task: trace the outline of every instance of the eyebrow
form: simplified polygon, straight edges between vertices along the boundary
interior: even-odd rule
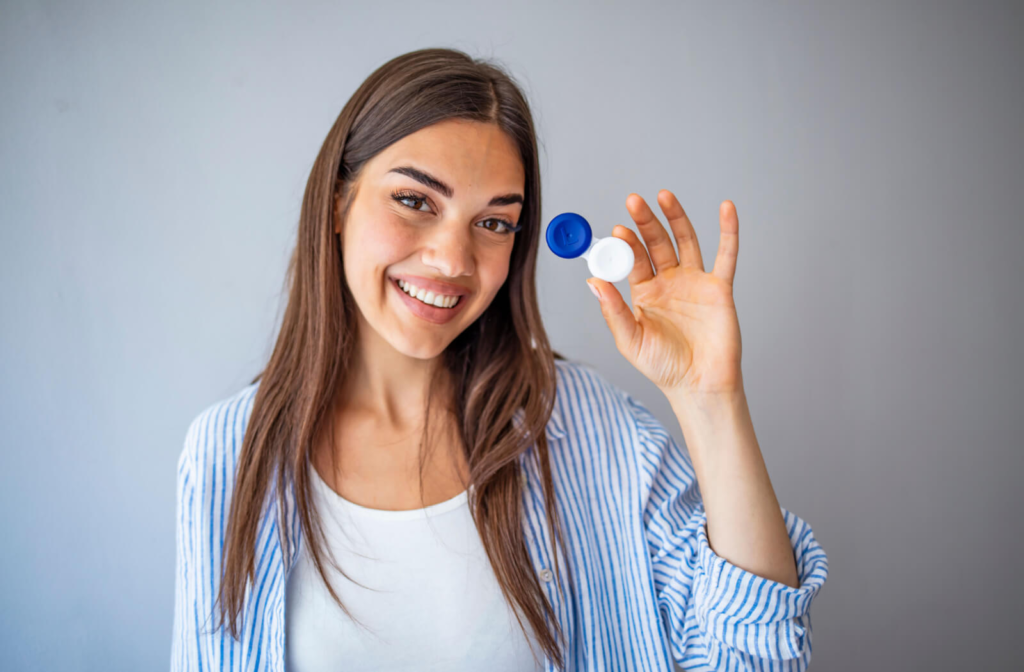
[[[447,198],[451,198],[455,191],[447,184],[425,172],[410,166],[400,166],[387,171],[405,175],[439,192]],[[488,205],[493,206],[511,205],[516,203],[523,204],[524,200],[522,195],[518,193],[507,193],[509,194],[499,195],[491,199]]]

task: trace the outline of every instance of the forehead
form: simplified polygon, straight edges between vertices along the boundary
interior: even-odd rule
[[[468,191],[488,191],[487,198],[499,191],[522,191],[525,183],[525,172],[517,147],[510,137],[495,124],[464,120],[445,120],[419,130],[402,138],[385,149],[373,159],[375,173],[382,177],[393,167],[408,165],[423,170],[452,186],[455,192],[454,198],[458,198]],[[392,172],[389,177],[403,179]]]

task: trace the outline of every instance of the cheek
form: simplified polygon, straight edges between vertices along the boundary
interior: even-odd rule
[[[496,294],[508,278],[511,258],[511,245],[506,249],[495,249],[486,254],[479,266],[481,274],[481,281],[489,290],[492,297]]]
[[[358,224],[346,228],[346,235],[343,244],[343,254],[347,278],[351,286],[373,286],[382,282],[383,270],[409,256],[414,251],[416,243],[414,234],[400,218],[388,213],[379,213],[375,215],[361,217]]]

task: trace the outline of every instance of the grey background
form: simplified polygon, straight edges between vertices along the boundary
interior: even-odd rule
[[[452,46],[502,61],[520,80],[532,102],[542,144],[545,220],[566,209],[585,213],[603,236],[617,223],[633,226],[623,202],[635,190],[652,204],[660,188],[673,189],[694,221],[709,271],[717,249],[719,203],[737,203],[741,240],[735,291],[743,338],[743,369],[757,436],[781,503],[811,523],[830,558],[831,577],[814,605],[814,670],[1003,669],[1022,665],[1021,492],[1021,302],[1022,12],[1020,4],[704,4],[436,3],[120,3],[4,2],[0,11],[0,344],[0,509],[0,645],[6,670],[153,670],[168,665],[173,595],[175,463],[191,418],[249,382],[271,350],[305,180],[323,138],[348,97],[373,69],[397,54],[425,46]],[[539,260],[545,321],[556,349],[589,363],[645,402],[683,440],[666,401],[617,351],[585,282],[586,265],[557,259],[545,249]]]

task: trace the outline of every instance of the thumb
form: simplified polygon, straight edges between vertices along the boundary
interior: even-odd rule
[[[634,315],[615,286],[610,283],[597,278],[591,278],[586,281],[599,300],[602,314],[613,336],[617,347],[622,354],[632,353],[634,340],[640,328]]]

